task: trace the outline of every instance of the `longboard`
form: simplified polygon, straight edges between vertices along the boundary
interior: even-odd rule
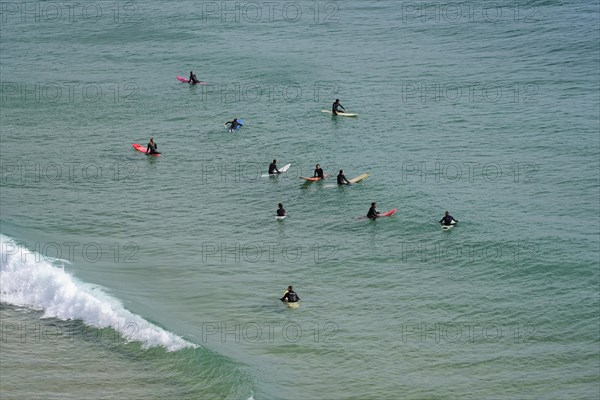
[[[359,114],[355,113],[339,112],[336,115],[348,117],[355,117]],[[326,113],[333,114],[331,110],[321,110],[322,113]]]
[[[132,146],[134,149],[140,152],[150,156],[159,156],[160,154],[161,153],[156,153],[152,154],[146,153],[147,149],[147,146],[143,146],[137,143],[132,144]]]
[[[189,79],[187,79],[179,75],[175,77],[180,81],[185,83],[189,83]],[[195,84],[208,85],[208,83],[207,82],[199,81],[199,82]]]
[[[353,183],[357,183],[365,179],[371,175],[368,173],[364,173],[354,178],[350,179],[349,178],[349,182]]]
[[[323,178],[315,177],[298,177],[306,181],[312,182],[321,180],[326,178],[330,175],[325,173]]]

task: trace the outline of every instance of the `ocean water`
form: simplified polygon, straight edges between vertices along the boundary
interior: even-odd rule
[[[346,2],[16,2],[2,2],[0,41],[1,148],[0,397],[7,399],[109,398],[246,399],[598,398],[599,386],[600,103],[599,4],[593,1],[409,2],[353,0]],[[163,155],[151,158],[132,150],[131,143],[145,143],[153,136]],[[350,178],[369,171],[368,179],[346,188],[332,185],[340,168]],[[398,208],[396,215],[371,221],[360,218],[375,200],[380,211]],[[288,308],[277,299],[292,284],[302,300],[298,308]],[[283,176],[262,177],[273,158],[293,166]],[[298,177],[311,175],[317,162],[331,175],[325,182],[305,183]],[[324,115],[336,98],[358,118]],[[461,223],[445,232],[437,222],[447,209]],[[209,86],[190,86],[174,79],[192,71]],[[244,127],[232,135],[222,125],[236,116],[245,120]],[[290,215],[282,222],[273,218],[281,201]]]

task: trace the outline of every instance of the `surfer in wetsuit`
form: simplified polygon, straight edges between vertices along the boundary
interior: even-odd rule
[[[376,211],[376,203],[372,201],[371,206],[367,214],[367,218],[374,219],[378,217],[380,213]]]
[[[189,83],[192,84],[196,84],[200,82],[197,78],[193,71],[190,71]]]
[[[278,206],[278,208],[276,212],[277,214],[277,216],[285,216],[287,215],[285,209],[283,207],[282,203],[279,203]]]
[[[315,169],[313,177],[317,177],[321,179],[324,179],[324,174],[323,170],[320,166],[320,164],[317,164]]]
[[[147,146],[146,154],[160,154],[157,150],[157,145],[153,138],[151,137],[149,142]]]
[[[227,126],[227,124],[231,124],[230,129],[229,127],[229,132],[231,132],[235,131],[238,126],[241,125],[238,121],[237,118],[235,118],[231,121],[227,121],[224,125],[226,128]]]
[[[348,181],[343,173],[343,170],[340,170],[338,175],[337,176],[337,182],[339,185],[343,185],[345,184],[350,185],[351,183],[352,182]]]
[[[296,302],[300,300],[300,299],[293,289],[293,286],[290,285],[280,300],[283,301],[292,302]]]
[[[277,174],[282,173],[277,169],[276,164],[276,160],[274,159],[272,163],[269,166],[268,174]]]
[[[336,99],[332,106],[332,113],[333,115],[337,115],[340,112],[339,108],[343,109],[344,112],[346,112],[345,108],[340,104],[340,100],[338,99]]]
[[[445,215],[444,216],[439,222],[443,225],[447,226],[452,225],[453,221],[454,223],[459,222],[453,218],[449,213],[448,211],[445,211]]]

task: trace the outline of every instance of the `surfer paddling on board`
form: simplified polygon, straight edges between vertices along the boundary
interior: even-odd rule
[[[193,72],[194,71],[190,71],[189,83],[191,84],[195,84],[200,83],[196,76]]]
[[[146,154],[160,154],[157,150],[157,145],[153,138],[151,137],[147,146]]]
[[[367,218],[374,219],[378,217],[380,213],[376,211],[376,202],[373,202],[372,201],[371,206],[367,214]]]
[[[449,226],[453,224],[459,222],[453,218],[449,213],[448,211],[445,211],[445,214],[443,218],[439,221],[442,225]]]
[[[269,166],[268,173],[271,174],[277,174],[282,173],[277,169],[276,164],[276,159],[274,159],[272,163]]]
[[[278,208],[276,212],[277,216],[281,216],[279,217],[285,216],[287,215],[286,211],[283,207],[283,205],[284,204],[280,203],[278,204]]]
[[[290,303],[299,301],[300,299],[293,289],[293,286],[289,285],[287,289],[283,296],[280,300],[285,302],[286,301]]]
[[[337,183],[340,185],[345,185],[343,184],[350,185],[351,183],[351,182],[347,180],[344,174],[343,175],[343,170],[340,170],[338,175],[337,176]]]
[[[227,124],[231,124],[230,129],[229,127],[229,132],[231,132],[235,131],[238,126],[241,125],[238,121],[238,120],[239,119],[235,118],[231,121],[227,121],[224,125],[226,128],[227,126]]]
[[[324,173],[323,169],[320,166],[320,164],[316,164],[313,177],[317,177],[320,179],[324,179]]]
[[[332,106],[332,113],[333,115],[337,115],[339,111],[340,112],[343,112],[338,109],[340,108],[344,110],[342,111],[345,112],[346,112],[345,108],[342,106],[339,99],[336,99]]]

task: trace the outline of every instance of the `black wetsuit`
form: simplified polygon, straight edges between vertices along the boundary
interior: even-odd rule
[[[277,216],[285,216],[286,214],[286,213],[285,209],[281,208],[277,209]]]
[[[237,126],[239,126],[240,125],[238,121],[236,120],[232,120],[234,121],[229,121],[225,123],[227,124],[231,124],[229,130],[232,131],[236,130]]]
[[[335,116],[338,112],[342,112],[338,110],[338,107],[342,108],[344,111],[345,113],[345,108],[339,103],[338,102],[334,102],[332,106],[332,112]]]
[[[190,74],[189,81],[190,84],[194,84],[199,83],[198,79],[197,79],[195,74]]]
[[[280,173],[276,166],[276,163],[271,163],[269,166],[269,168],[268,173],[271,174]]]
[[[372,206],[369,210],[367,216],[369,218],[374,218],[378,217],[378,213],[379,214],[376,210],[376,207]]]
[[[146,154],[159,154],[159,152],[157,150],[157,144],[155,143],[149,142],[147,146]]]
[[[315,169],[313,177],[319,177],[320,179],[324,179],[324,173],[322,168],[317,168],[319,169]]]
[[[292,290],[288,290],[280,300],[283,301],[287,300],[289,302],[296,302],[301,299],[297,296],[297,294]]]
[[[337,183],[340,184],[350,184],[350,183],[346,178],[344,175],[345,174],[340,173],[337,177]]]
[[[456,220],[452,217],[452,216],[448,214],[449,215],[445,215],[439,222],[443,224],[444,225],[452,225],[452,222]]]

